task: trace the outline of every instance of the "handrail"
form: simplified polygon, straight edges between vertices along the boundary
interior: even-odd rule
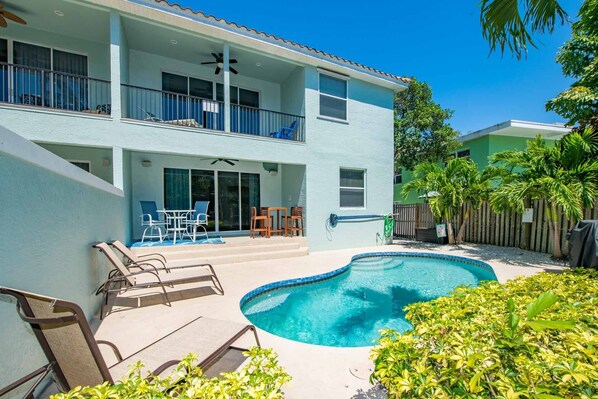
[[[58,75],[77,78],[91,80],[98,82],[106,83],[110,84],[110,80],[99,79],[97,78],[92,78],[88,76],[69,73],[61,72],[44,68],[34,67],[12,63],[0,62],[0,66],[16,67],[22,69],[26,69]]]
[[[122,84],[124,96],[123,116],[127,118],[174,125],[220,131],[225,131],[224,102],[184,94],[126,84]],[[236,104],[230,104],[230,132],[290,141],[305,142],[305,117],[276,111]]]

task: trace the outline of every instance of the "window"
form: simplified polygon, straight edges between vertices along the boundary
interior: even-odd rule
[[[341,120],[347,120],[347,82],[346,80],[330,76],[326,74],[320,73],[319,78],[320,104],[320,115]]]
[[[456,156],[458,158],[469,158],[470,156],[470,149],[467,149],[456,152]]]
[[[0,64],[0,102],[8,102],[8,66]],[[6,39],[0,39],[0,63],[8,63],[8,44]]]
[[[7,63],[8,61],[8,44],[6,39],[1,39],[0,37],[0,62]]]
[[[401,184],[402,182],[402,170],[400,167],[395,173],[394,180],[394,184]]]
[[[365,208],[365,170],[344,169],[340,169],[340,208]]]
[[[91,167],[90,166],[90,162],[88,161],[68,161],[72,164],[82,169],[87,172],[90,172]]]

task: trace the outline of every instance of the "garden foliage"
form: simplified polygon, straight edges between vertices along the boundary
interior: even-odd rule
[[[371,351],[376,367],[371,379],[384,384],[391,398],[489,398],[521,399],[598,398],[598,274],[595,270],[560,274],[542,273],[526,278],[521,277],[502,285],[497,282],[487,282],[476,288],[462,287],[456,289],[450,297],[442,297],[430,302],[412,304],[407,307],[407,318],[414,326],[412,331],[402,334],[389,330],[383,332],[379,344]]]
[[[184,358],[171,375],[164,377],[155,377],[150,380],[141,363],[137,363],[123,380],[113,385],[106,383],[92,387],[78,387],[67,393],[54,395],[50,399],[101,399],[148,398],[157,399],[166,398],[231,399],[276,399],[284,397],[281,387],[292,379],[278,363],[277,356],[272,350],[254,347],[244,354],[249,357],[248,363],[240,371],[223,373],[220,378],[206,378],[199,367],[195,366],[198,356],[191,354]]]

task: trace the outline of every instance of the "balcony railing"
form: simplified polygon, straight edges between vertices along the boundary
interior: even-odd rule
[[[192,96],[123,84],[123,95],[124,101],[123,116],[128,118],[175,125],[224,131],[224,102],[216,101]],[[230,132],[296,141],[305,141],[305,117],[282,113],[263,109],[231,104],[230,113]]]
[[[108,81],[43,69],[4,63],[0,63],[0,102],[33,106],[89,113],[110,114],[110,82]]]

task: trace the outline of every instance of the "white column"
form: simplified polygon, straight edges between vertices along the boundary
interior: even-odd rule
[[[229,68],[230,64],[230,49],[228,44],[225,43],[223,51],[223,60],[224,64],[223,69],[223,74],[224,82],[223,80],[224,92],[224,128],[225,132],[230,132],[230,74]]]
[[[120,48],[122,41],[122,28],[120,14],[116,11],[112,9],[110,16],[110,66],[111,88],[111,114],[114,119],[118,120],[122,117],[121,99],[121,59]]]
[[[119,189],[124,190],[124,162],[123,149],[120,147],[112,147],[112,158],[113,180],[113,185]]]

